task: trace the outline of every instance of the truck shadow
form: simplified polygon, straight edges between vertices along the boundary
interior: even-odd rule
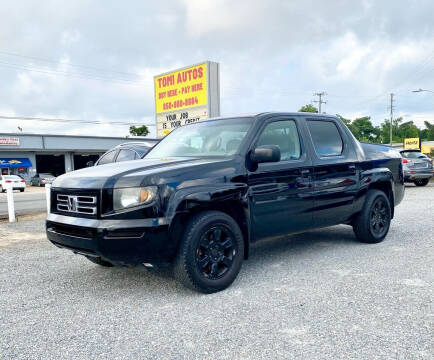
[[[243,279],[256,279],[267,268],[275,266],[281,263],[287,263],[305,258],[322,257],[321,253],[328,251],[334,251],[338,248],[365,246],[365,244],[358,243],[355,238],[351,227],[342,225],[330,228],[326,228],[272,240],[263,240],[252,245],[248,260],[244,262],[239,278],[235,282],[235,287],[242,287]],[[149,271],[145,267],[124,268],[120,267],[108,268],[94,267],[92,263],[85,267],[81,267],[80,274],[76,274],[81,287],[88,282],[83,281],[83,271],[87,272],[85,277],[96,278],[102,281],[100,289],[102,293],[123,291],[135,296],[141,293],[146,295],[185,296],[196,296],[200,294],[187,289],[174,280],[171,266],[158,267]]]

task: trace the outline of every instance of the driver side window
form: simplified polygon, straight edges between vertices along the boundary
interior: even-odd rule
[[[301,155],[301,148],[297,128],[294,120],[280,120],[268,124],[263,130],[257,142],[256,146],[269,145],[275,145],[279,146],[281,153],[281,161],[299,159]]]

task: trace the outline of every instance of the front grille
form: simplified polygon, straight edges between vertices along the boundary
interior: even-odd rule
[[[97,197],[95,196],[70,195],[63,194],[57,194],[57,210],[64,212],[68,212],[81,214],[92,215],[96,215],[97,211]]]
[[[99,217],[100,191],[95,189],[80,189],[58,188],[52,188],[51,193],[51,212],[74,217],[95,218]]]

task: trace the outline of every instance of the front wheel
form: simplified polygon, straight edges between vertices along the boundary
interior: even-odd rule
[[[186,286],[194,290],[204,293],[211,293],[223,290],[232,284],[240,271],[244,257],[244,244],[242,232],[235,220],[226,214],[218,211],[206,211],[192,217],[187,226],[175,260],[174,269],[175,277]]]
[[[387,234],[390,226],[391,218],[391,212],[390,201],[384,192],[377,190],[369,190],[366,197],[365,203],[362,210],[353,221],[353,229],[357,239],[362,242],[369,243],[377,243],[383,241]]]
[[[425,178],[427,179],[418,179],[414,181],[414,184],[417,186],[426,186],[429,182],[429,178]]]

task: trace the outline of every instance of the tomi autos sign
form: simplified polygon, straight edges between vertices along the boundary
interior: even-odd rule
[[[160,138],[165,136],[177,127],[192,123],[206,120],[211,117],[220,116],[219,83],[219,64],[214,62],[206,62],[159,75],[154,77],[155,108],[156,114],[157,137]]]
[[[19,144],[20,142],[18,137],[0,137],[0,146],[19,146]]]

